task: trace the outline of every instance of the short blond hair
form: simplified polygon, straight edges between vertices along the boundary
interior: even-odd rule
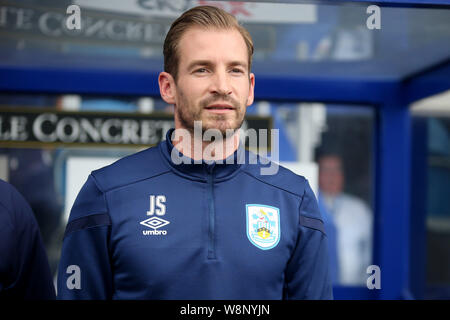
[[[209,29],[209,28],[223,30],[235,29],[241,34],[246,44],[248,55],[248,68],[249,74],[251,69],[252,57],[254,49],[252,39],[249,33],[244,27],[240,25],[236,18],[232,15],[221,9],[213,6],[197,6],[185,12],[173,22],[169,31],[166,36],[163,49],[164,59],[164,71],[170,73],[176,81],[178,74],[179,60],[178,47],[181,37],[189,28],[194,26]]]

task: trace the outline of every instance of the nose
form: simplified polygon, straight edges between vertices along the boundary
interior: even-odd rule
[[[214,75],[212,80],[210,89],[211,93],[219,95],[230,95],[232,92],[230,80],[229,76],[225,70],[221,71],[216,71]]]

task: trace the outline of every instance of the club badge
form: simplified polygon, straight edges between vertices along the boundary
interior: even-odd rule
[[[278,244],[281,235],[280,222],[280,214],[278,208],[270,206],[257,204],[246,204],[246,211],[247,235],[251,243],[262,250],[266,250],[274,248]]]

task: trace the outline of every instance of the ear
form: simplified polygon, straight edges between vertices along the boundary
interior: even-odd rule
[[[162,72],[159,74],[158,81],[160,90],[160,94],[162,98],[166,103],[171,104],[175,104],[176,88],[175,81],[171,74],[166,72]]]
[[[250,79],[249,94],[247,100],[247,107],[254,103],[254,95],[255,79],[255,75],[252,73],[250,73]]]

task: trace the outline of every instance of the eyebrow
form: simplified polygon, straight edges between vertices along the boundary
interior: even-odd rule
[[[211,61],[207,60],[195,60],[188,65],[188,70],[190,70],[198,66],[204,66],[211,67],[214,65]],[[231,61],[231,62],[227,64],[230,66],[240,66],[244,68],[247,68],[247,63],[242,61]]]

